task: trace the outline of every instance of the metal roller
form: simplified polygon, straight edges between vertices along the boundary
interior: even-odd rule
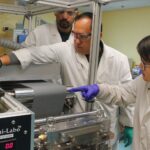
[[[31,88],[16,88],[15,90],[14,88],[13,94],[14,92],[14,97],[19,100],[23,101],[26,100],[30,100],[34,98],[35,94],[33,89]]]

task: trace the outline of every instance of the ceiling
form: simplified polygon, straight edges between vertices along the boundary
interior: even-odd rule
[[[103,5],[103,10],[106,11],[114,10],[123,9],[134,8],[141,7],[145,7],[150,6],[150,0],[111,0],[113,1],[115,2],[106,3],[106,5]],[[16,4],[17,2],[28,1],[32,1],[30,0],[0,0],[0,3],[5,4]],[[71,0],[60,0],[63,1],[70,1],[71,3]],[[100,0],[101,1],[105,1],[105,0]],[[111,1],[110,0],[106,0],[107,1]],[[82,0],[78,0],[80,1]]]
[[[124,0],[122,1],[121,1],[109,3],[103,6],[103,10],[106,11],[114,10],[121,9],[135,8],[140,7],[146,7],[150,6],[150,0]]]

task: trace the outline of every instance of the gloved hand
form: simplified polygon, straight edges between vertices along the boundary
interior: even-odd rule
[[[68,90],[68,92],[79,92],[80,91],[81,92],[83,97],[84,97],[86,101],[88,101],[92,100],[96,95],[97,97],[97,93],[98,94],[100,90],[97,84],[93,84],[93,85],[82,86],[74,88]]]
[[[122,136],[121,140],[124,140],[125,146],[126,147],[132,144],[133,136],[133,128],[131,127],[125,127],[123,134],[123,138]]]

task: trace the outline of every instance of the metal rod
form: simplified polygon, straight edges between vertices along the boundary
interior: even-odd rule
[[[28,23],[29,34],[32,30],[32,17],[33,16],[29,15],[29,25]]]
[[[21,6],[17,6],[13,5],[1,4],[0,2],[0,12],[8,13],[12,14],[23,15],[26,13],[25,7]]]
[[[55,6],[59,7],[64,8],[69,8],[69,6],[64,3],[61,4],[53,2],[49,2],[44,0],[36,2],[39,4],[41,4],[53,6],[57,7]]]
[[[94,111],[83,113],[74,114],[68,115],[63,116],[51,117],[40,119],[35,120],[35,124],[38,125],[47,123],[49,121],[53,121],[58,122],[63,121],[68,119],[72,119],[76,118],[81,117],[91,116],[96,114],[100,111],[96,110]]]
[[[93,15],[92,32],[91,43],[90,54],[89,71],[88,84],[92,84],[95,83],[96,79],[98,63],[98,58],[100,49],[99,48],[100,39],[101,23],[101,4],[97,2],[93,2]],[[86,111],[90,111],[93,110],[93,102],[88,102],[90,103],[86,103]]]

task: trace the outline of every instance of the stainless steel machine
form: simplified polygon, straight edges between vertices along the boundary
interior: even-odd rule
[[[0,149],[3,150],[32,150],[34,146],[34,139],[33,141],[34,133],[33,134],[34,127],[34,115],[32,112],[11,96],[9,95],[1,89],[0,90]]]
[[[28,69],[22,70],[20,66],[3,66],[0,70],[0,86],[2,90],[2,94],[4,93],[16,102],[16,105],[20,106],[24,105],[23,108],[29,109],[35,113],[35,121],[32,117],[32,127],[31,124],[31,116],[28,122],[26,118],[22,118],[25,126],[26,122],[29,125],[31,133],[30,134],[32,140],[29,143],[30,147],[26,148],[26,150],[33,150],[31,149],[40,150],[99,150],[109,150],[109,137],[110,133],[109,131],[110,127],[109,126],[110,124],[109,119],[102,108],[98,104],[93,111],[76,114],[71,114],[71,109],[77,97],[72,94],[67,94],[65,86],[61,85],[60,70],[60,65],[57,63],[51,63],[53,64],[37,65],[31,65]],[[10,122],[6,122],[3,127],[0,119],[0,132],[5,125],[6,129]],[[3,112],[6,110],[5,105],[1,105],[2,109],[0,110]],[[64,112],[64,104],[68,106],[68,110]],[[9,113],[4,120],[8,120],[7,117],[11,117],[12,113]],[[20,150],[17,146],[12,150]],[[21,119],[21,112],[18,111],[18,115],[19,115]],[[20,139],[24,137],[22,133]],[[2,114],[3,116],[3,113],[0,113],[0,118]],[[34,149],[33,146],[33,140],[34,142]],[[34,129],[33,126],[33,121],[34,123]]]
[[[94,111],[83,113],[76,114],[61,116],[54,117],[50,117],[43,119],[39,119],[35,121],[36,125],[35,130],[35,149],[38,150],[109,150],[110,148],[110,142],[109,144],[110,134],[109,130],[110,128],[110,124],[109,120],[104,112],[102,108],[98,108]]]

